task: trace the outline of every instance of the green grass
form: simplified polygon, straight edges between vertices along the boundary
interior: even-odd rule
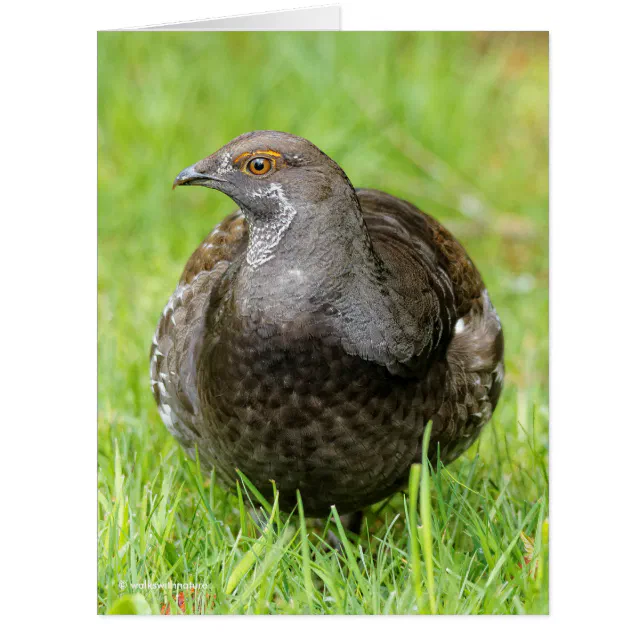
[[[199,33],[112,33],[99,34],[99,209],[98,612],[181,612],[169,583],[208,584],[184,595],[186,613],[506,614],[548,613],[548,38],[539,34]],[[148,388],[148,349],[157,320],[189,254],[211,228],[235,207],[225,196],[206,190],[170,191],[176,172],[214,151],[236,135],[254,129],[283,129],[310,139],[341,164],[356,186],[381,188],[409,200],[440,219],[460,238],[482,273],[504,325],[506,344],[506,382],[501,401],[481,440],[449,468],[414,467],[410,491],[370,510],[359,543],[350,543],[338,526],[333,531],[347,544],[343,555],[323,545],[333,516],[319,527],[303,521],[302,510],[268,505],[246,482],[232,495],[218,487],[188,459],[162,425]]]

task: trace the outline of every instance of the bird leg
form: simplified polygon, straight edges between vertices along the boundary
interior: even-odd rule
[[[340,521],[345,531],[351,533],[347,536],[354,539],[358,539],[360,535],[363,516],[363,511],[361,510],[352,513],[346,514],[340,516]],[[341,541],[330,528],[327,533],[327,539],[329,544],[336,550],[342,553],[344,549]]]
[[[359,539],[364,514],[362,510],[356,512],[340,515],[340,521],[344,530],[351,541],[355,541]],[[253,522],[260,531],[264,531],[267,526],[267,518],[261,511],[251,507],[248,512]],[[345,552],[342,543],[342,541],[330,528],[327,532],[327,540],[329,544],[334,549],[341,553]],[[320,519],[314,520],[320,528],[324,529],[324,522]]]

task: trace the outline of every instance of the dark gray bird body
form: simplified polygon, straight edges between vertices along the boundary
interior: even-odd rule
[[[216,227],[190,258],[177,288],[164,310],[152,345],[150,371],[153,392],[165,425],[192,456],[197,445],[202,463],[228,485],[232,485],[238,468],[264,493],[271,495],[271,479],[277,483],[282,508],[294,503],[299,488],[308,516],[326,515],[333,503],[341,513],[356,511],[391,494],[405,485],[411,463],[420,461],[422,434],[428,421],[433,420],[429,457],[449,463],[471,445],[494,410],[503,382],[503,343],[501,326],[479,274],[460,244],[437,222],[408,203],[376,190],[354,190],[341,168],[306,140],[279,132],[256,132],[241,136],[210,157],[181,172],[175,183],[205,185],[229,194],[241,208]]]

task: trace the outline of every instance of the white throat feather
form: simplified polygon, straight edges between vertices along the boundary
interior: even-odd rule
[[[281,184],[271,183],[268,187],[254,191],[253,196],[277,201],[278,213],[265,221],[259,221],[245,213],[249,228],[249,245],[246,256],[247,263],[252,267],[256,267],[268,261],[274,257],[273,251],[277,246],[296,215],[296,210],[285,196]]]

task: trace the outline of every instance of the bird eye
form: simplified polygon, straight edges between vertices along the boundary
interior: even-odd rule
[[[246,167],[247,170],[251,173],[255,175],[263,175],[267,173],[273,166],[273,161],[265,157],[256,157],[251,159]]]

